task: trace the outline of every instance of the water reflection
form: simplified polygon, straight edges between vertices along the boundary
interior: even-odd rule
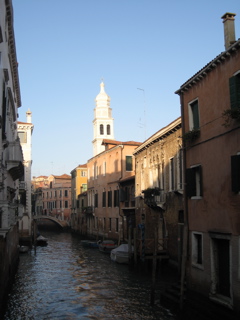
[[[108,256],[95,249],[81,247],[79,238],[67,233],[44,233],[49,240],[47,247],[37,247],[36,255],[32,249],[31,253],[21,255],[19,269],[14,286],[10,295],[6,313],[3,320],[12,319],[51,319],[64,319],[68,320],[75,319],[114,319],[118,320],[125,319],[146,319],[171,320],[176,319],[169,311],[159,306],[150,307],[149,303],[150,299],[150,279],[142,277],[135,273],[129,271],[128,266],[113,263]]]

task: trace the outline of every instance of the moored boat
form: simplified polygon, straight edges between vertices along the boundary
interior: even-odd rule
[[[48,239],[44,237],[41,235],[39,235],[36,240],[36,244],[39,246],[46,246],[48,243]]]
[[[19,248],[19,252],[22,253],[27,253],[29,249],[29,247],[27,246],[21,245]]]
[[[106,253],[110,253],[111,251],[112,250],[116,248],[117,246],[114,241],[110,240],[105,240],[99,243],[99,250],[102,252]]]
[[[129,248],[128,244],[121,244],[120,246],[112,250],[110,256],[112,261],[123,264],[128,264],[129,262]],[[131,252],[131,256],[133,253],[133,246],[132,245]]]

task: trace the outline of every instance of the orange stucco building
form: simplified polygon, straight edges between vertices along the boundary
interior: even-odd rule
[[[135,175],[135,161],[133,155],[133,151],[141,144],[133,141],[123,142],[112,140],[104,139],[102,143],[106,149],[92,158],[87,162],[88,174],[88,207],[86,211],[87,225],[87,233],[92,236],[98,237],[101,239],[111,239],[123,241],[128,239],[123,239],[123,235],[127,233],[127,224],[120,203],[125,200],[121,198],[120,184],[122,180],[124,180]]]

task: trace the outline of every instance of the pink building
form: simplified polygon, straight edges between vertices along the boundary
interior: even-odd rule
[[[236,41],[234,31],[234,14],[226,13],[222,18],[224,23],[225,37],[225,50],[201,69],[181,86],[176,92],[180,97],[181,103],[185,166],[186,170],[185,179],[186,187],[184,191],[185,205],[184,210],[185,230],[188,237],[184,253],[187,268],[186,272],[187,286],[190,291],[200,293],[214,302],[239,312],[240,308],[240,218],[239,210],[240,206],[240,40]]]

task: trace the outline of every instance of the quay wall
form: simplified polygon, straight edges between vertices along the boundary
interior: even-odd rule
[[[6,235],[5,237],[0,236],[0,313],[3,308],[9,289],[14,279],[15,275],[17,271],[19,260],[19,235],[17,226],[13,226]]]

